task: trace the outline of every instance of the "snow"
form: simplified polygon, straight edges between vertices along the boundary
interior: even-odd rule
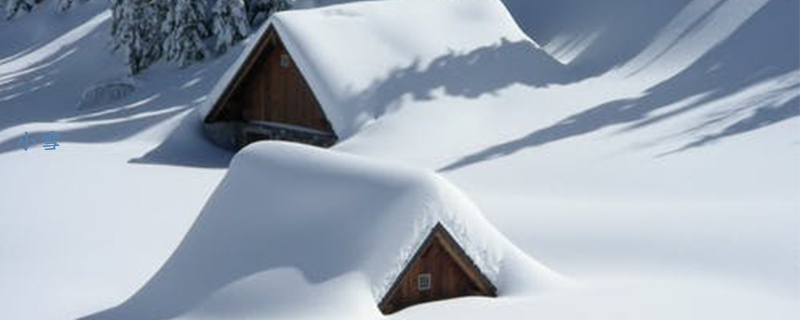
[[[111,80],[101,82],[86,89],[83,93],[78,104],[78,108],[91,108],[105,105],[122,99],[131,94],[136,89],[133,85],[126,81],[115,81]]]
[[[521,69],[537,75],[535,79],[525,79],[530,81],[541,82],[560,77],[561,65],[543,51],[519,29],[501,2],[445,0],[440,1],[408,0],[400,1],[359,2],[318,9],[278,12],[252,37],[242,55],[215,87],[200,114],[207,113],[243,64],[257,41],[273,25],[310,86],[340,140],[348,138],[370,123],[390,111],[392,102],[402,90],[425,86],[443,86],[450,91],[472,96],[471,91],[481,89],[493,74],[519,73]],[[481,74],[463,74],[460,63],[471,64],[482,58],[470,52],[499,48],[511,47],[502,59]],[[430,68],[442,69],[440,75],[407,84],[405,76]],[[424,94],[411,92],[419,99],[425,99]]]
[[[284,319],[438,319],[442,318],[565,319],[789,319],[800,312],[800,200],[800,107],[800,4],[795,0],[696,0],[652,1],[507,0],[503,2],[524,32],[567,65],[537,73],[545,56],[522,35],[505,43],[496,36],[519,29],[499,14],[477,13],[487,45],[478,45],[461,33],[454,41],[466,52],[436,52],[449,40],[384,34],[374,48],[395,45],[385,64],[377,64],[341,97],[363,96],[374,104],[343,116],[353,132],[329,151],[266,143],[246,150],[227,171],[232,155],[203,139],[196,111],[209,100],[211,90],[256,36],[230,48],[227,55],[182,69],[159,63],[129,81],[137,89],[124,99],[86,110],[76,107],[82,92],[107,79],[128,79],[124,62],[109,50],[107,2],[83,2],[61,15],[45,4],[0,25],[0,319],[67,319],[102,315],[119,306],[131,314],[179,312],[177,319],[279,318]],[[259,251],[245,259],[229,259],[219,254],[287,248],[278,240],[266,244],[239,236],[300,238],[298,233],[253,233],[289,224],[302,231],[306,223],[291,215],[268,224],[269,211],[238,211],[236,221],[210,211],[215,202],[234,197],[220,188],[254,180],[243,173],[279,175],[293,188],[323,172],[354,184],[334,189],[335,180],[320,179],[302,187],[318,194],[384,194],[391,181],[408,188],[401,198],[330,202],[332,209],[355,208],[343,220],[315,221],[321,241],[335,236],[337,245],[363,235],[322,227],[326,223],[338,225],[360,216],[359,207],[386,208],[375,219],[428,219],[438,215],[435,205],[403,217],[396,212],[400,205],[421,206],[420,194],[433,190],[449,208],[468,208],[458,217],[486,232],[454,233],[501,243],[492,254],[522,258],[529,263],[500,260],[501,265],[544,280],[531,283],[504,282],[502,267],[497,273],[500,298],[463,298],[415,306],[384,318],[374,303],[386,276],[403,260],[423,226],[402,228],[364,221],[364,226],[397,232],[369,236],[405,244],[383,259],[368,250],[352,261],[334,260],[338,265],[310,264],[335,252],[290,257],[298,260],[266,269],[256,268],[215,284],[213,292],[195,293],[166,285],[197,275],[210,275],[267,260]],[[343,27],[371,19],[335,13],[383,9],[378,1],[305,11],[309,20],[340,20]],[[44,151],[39,143],[27,151],[15,146],[26,131],[37,139],[50,130],[61,134],[58,150]],[[549,287],[537,260],[572,283]],[[149,303],[167,291],[171,302],[193,300],[197,303],[159,305]],[[424,14],[402,22],[414,29],[417,21],[435,31]],[[304,19],[300,11],[286,14],[288,31],[301,30],[289,24]],[[281,207],[317,206],[290,197]],[[187,268],[185,257],[216,260]],[[366,34],[398,28],[399,21],[375,30],[357,30]],[[313,68],[338,70],[335,62],[323,61]],[[284,174],[260,165],[262,161],[288,169]],[[496,2],[474,5],[506,12]],[[392,0],[384,4],[402,9],[405,0]],[[302,167],[301,181],[285,178]],[[178,277],[163,276],[166,269],[183,271]],[[361,244],[375,251],[384,242]],[[259,180],[266,192],[278,187]],[[428,56],[414,66],[412,55]],[[431,16],[458,17],[431,10]],[[322,32],[295,40],[327,36]],[[225,251],[224,243],[242,243]],[[382,186],[373,190],[358,184]]]
[[[230,45],[246,37],[250,31],[244,2],[241,0],[223,0],[215,3],[212,9],[212,33],[214,36],[214,50],[220,53],[225,52]]]
[[[249,146],[235,156],[227,174],[176,251],[156,275],[125,304],[93,317],[100,319],[131,319],[173,317],[187,311],[202,298],[228,283],[257,273],[283,268],[299,271],[303,278],[313,283],[321,283],[354,273],[358,275],[360,290],[372,293],[373,305],[377,304],[435,225],[441,222],[485,275],[497,285],[499,294],[540,293],[558,285],[559,277],[515,247],[487,222],[476,207],[452,185],[432,172],[291,143],[261,142]]]
[[[205,23],[206,19],[205,9],[206,5],[206,1],[195,1],[177,0],[174,4],[175,7],[168,13],[161,27],[166,35],[164,42],[163,49],[166,53],[166,59],[175,61],[182,67],[204,59],[208,55],[205,45],[204,37],[209,33]]]

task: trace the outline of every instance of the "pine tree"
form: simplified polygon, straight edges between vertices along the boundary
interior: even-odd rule
[[[150,52],[150,59],[155,61],[161,58],[165,50],[164,48],[164,44],[167,37],[167,30],[164,29],[164,23],[168,16],[170,11],[174,9],[176,0],[148,0],[149,2],[148,8],[149,16],[149,20],[148,25],[152,28],[151,35],[153,46]]]
[[[174,6],[169,12],[166,19],[163,24],[163,29],[166,34],[166,38],[164,44],[164,49],[167,55],[167,60],[173,61],[177,61],[180,66],[184,67],[194,62],[199,61],[205,58],[206,54],[204,39],[208,36],[208,31],[205,25],[205,15],[204,10],[206,6],[206,0],[177,0]]]
[[[161,23],[164,15],[160,4],[161,0],[112,0],[112,13],[113,19],[111,29],[114,49],[123,52],[130,70],[132,74],[137,74],[160,59],[162,52],[161,46],[164,37],[161,31]]]
[[[212,10],[212,19],[213,33],[216,37],[215,46],[215,51],[219,53],[224,53],[232,44],[245,38],[249,32],[249,29],[245,7],[243,0],[218,0]]]
[[[271,15],[276,12],[290,9],[290,5],[288,0],[247,0],[247,8],[251,26],[256,26],[262,23]]]
[[[114,0],[112,8],[112,15],[114,19],[112,23],[112,32],[114,49],[122,51],[125,57],[128,66],[131,73],[135,74],[146,68],[144,49],[144,42],[142,28],[137,22],[143,14],[143,8],[142,1],[138,0]]]
[[[38,4],[43,0],[7,0],[5,9],[6,13],[6,19],[9,20],[13,18],[20,12],[30,12]]]
[[[111,34],[114,40],[114,46],[116,47],[116,41],[118,33],[119,27],[120,22],[121,24],[122,18],[123,7],[126,1],[122,0],[110,0],[111,4],[112,17],[111,28]]]

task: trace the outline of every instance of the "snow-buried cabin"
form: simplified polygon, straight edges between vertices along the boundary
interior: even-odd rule
[[[548,68],[561,67],[523,33],[500,1],[416,0],[362,2],[315,9],[285,11],[275,14],[238,48],[242,52],[213,88],[202,109],[206,137],[228,149],[238,149],[257,140],[285,140],[327,147],[352,135],[389,112],[436,101],[437,97],[429,94],[430,90],[443,87],[446,94],[473,97],[496,89],[488,79],[502,79],[501,75],[520,73],[531,75],[548,74]]]
[[[94,319],[172,319],[214,297],[216,293],[244,285],[249,296],[260,305],[274,298],[276,285],[283,286],[277,294],[297,295],[298,299],[324,292],[337,293],[330,298],[352,310],[367,310],[370,320],[424,302],[467,296],[475,299],[540,291],[558,282],[558,276],[516,247],[486,220],[476,206],[456,187],[434,172],[398,164],[295,143],[268,141],[251,144],[236,154],[228,171],[177,249],[147,284],[120,306],[103,312]],[[267,276],[280,270],[291,270],[301,275],[295,283]],[[293,305],[303,309],[318,303],[315,297]],[[261,281],[259,274],[272,280]]]
[[[496,289],[490,280],[486,277],[442,224],[438,223],[431,231],[401,272],[395,279],[393,284],[380,301],[379,308],[385,314],[393,313],[406,307],[421,303],[465,296],[481,296],[496,297]]]

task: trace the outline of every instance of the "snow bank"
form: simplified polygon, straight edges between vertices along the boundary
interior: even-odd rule
[[[470,96],[482,95],[494,76],[519,74],[537,78],[534,84],[543,85],[563,75],[562,66],[522,32],[500,1],[450,0],[433,1],[425,0],[403,0],[348,3],[315,9],[286,11],[277,14],[249,39],[243,53],[222,78],[210,95],[206,105],[200,110],[203,116],[211,109],[251,52],[257,42],[271,26],[276,30],[315,94],[338,136],[344,138],[351,136],[364,126],[385,113],[406,93],[412,94],[416,100],[430,100],[427,94],[420,92],[432,86],[442,86],[448,91]],[[471,72],[468,67],[486,59],[495,59],[503,61],[479,72]],[[423,74],[424,79],[411,81],[410,75]]]
[[[237,280],[260,272],[282,268],[298,269],[310,283],[321,283],[353,272],[366,279],[360,289],[371,293],[377,310],[377,303],[435,224],[441,221],[476,264],[497,287],[500,295],[540,291],[553,285],[558,276],[523,253],[487,222],[476,207],[452,185],[434,173],[306,146],[279,142],[261,142],[247,147],[233,159],[230,170],[173,256],[142,289],[120,307],[98,314],[98,318],[154,318],[178,315],[217,290]]]

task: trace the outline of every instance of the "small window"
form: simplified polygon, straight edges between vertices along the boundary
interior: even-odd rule
[[[423,273],[425,274],[419,274],[417,278],[418,290],[421,291],[430,290],[431,288],[431,274],[427,273]]]
[[[290,62],[289,57],[287,54],[281,54],[280,59],[280,66],[283,67],[288,67]]]

